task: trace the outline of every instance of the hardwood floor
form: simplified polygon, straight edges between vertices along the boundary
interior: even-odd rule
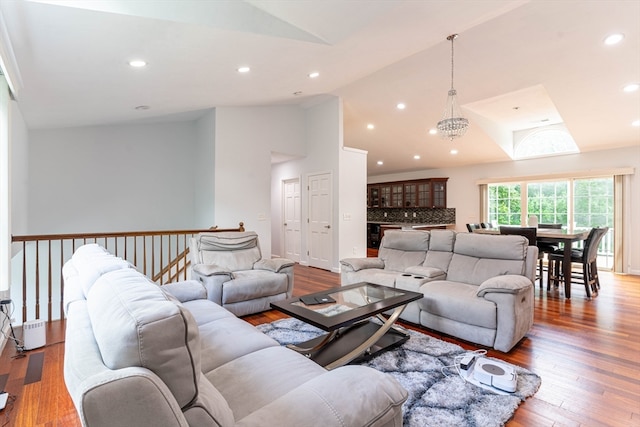
[[[566,301],[558,291],[549,292],[536,288],[535,324],[527,336],[508,354],[489,351],[490,355],[530,369],[542,377],[542,385],[536,394],[521,405],[506,426],[640,426],[640,277],[601,273],[602,289],[599,296],[590,301],[584,298],[584,288],[574,285],[571,301]],[[0,358],[0,387],[12,395],[6,408],[0,412],[0,426],[48,427],[80,425],[63,380],[64,335],[64,321],[47,324],[47,347],[25,352],[25,357],[16,358],[15,347],[8,343]],[[339,285],[339,275],[318,269],[296,266],[294,294],[297,296]],[[252,324],[270,322],[285,316],[273,311],[244,317]],[[478,347],[416,326],[404,325],[469,349]],[[34,382],[34,360],[37,353],[44,353],[44,362],[40,378]]]

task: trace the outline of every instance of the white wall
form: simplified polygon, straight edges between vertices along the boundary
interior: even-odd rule
[[[191,170],[196,134],[193,122],[178,122],[138,125],[118,125],[42,130],[32,130],[29,135],[29,205],[28,230],[30,234],[51,233],[95,232],[192,228],[194,224],[194,190]]]
[[[367,177],[367,152],[360,150],[345,147],[340,154],[338,210],[339,220],[339,248],[338,259],[367,256],[367,238],[366,234],[367,214]]]
[[[640,241],[637,237],[640,233],[640,194],[640,146],[631,147],[547,158],[484,164],[452,168],[436,169],[396,174],[373,176],[368,178],[369,183],[433,177],[450,177],[447,186],[447,206],[456,209],[456,230],[465,231],[466,222],[479,222],[479,194],[477,181],[481,179],[538,176],[591,171],[595,173],[605,169],[635,167],[635,174],[629,177],[628,201],[624,227],[625,272],[640,275]]]
[[[14,100],[9,103],[11,120],[10,129],[11,153],[11,230],[13,235],[22,235],[27,233],[28,227],[28,216],[29,174],[28,151],[29,146],[28,139],[28,130],[17,104]]]
[[[339,259],[352,255],[354,246],[359,256],[366,256],[366,152],[359,150],[343,148],[342,101],[336,97],[331,97],[326,100],[305,110],[305,133],[306,157],[274,165],[272,169],[271,192],[273,198],[272,207],[273,224],[272,235],[274,252],[282,253],[283,248],[282,235],[282,181],[299,178],[302,186],[301,209],[302,224],[301,237],[301,264],[308,265],[308,228],[306,220],[308,216],[308,197],[307,184],[309,173],[331,173],[333,185],[333,243],[331,264],[333,271],[339,271]],[[351,220],[344,221],[345,212]]]
[[[215,214],[216,224],[225,227],[243,220],[246,229],[257,232],[259,236],[263,257],[267,258],[271,257],[271,214],[271,152],[285,153],[293,155],[300,155],[304,153],[304,109],[293,106],[281,107],[228,107],[216,109],[215,142]]]
[[[193,164],[192,173],[195,181],[194,186],[195,193],[194,198],[194,218],[195,222],[193,226],[196,228],[208,228],[216,225],[215,220],[215,121],[215,109],[208,112],[196,122],[196,156],[193,160]],[[234,223],[232,224],[220,224],[220,228],[233,228],[238,225]]]

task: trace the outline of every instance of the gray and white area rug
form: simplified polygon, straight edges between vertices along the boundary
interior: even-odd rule
[[[380,354],[362,364],[393,375],[410,394],[403,408],[405,427],[426,427],[430,426],[447,427],[480,427],[503,426],[513,415],[521,402],[535,393],[541,384],[541,377],[527,370],[513,365],[518,375],[517,391],[503,396],[482,388],[463,380],[454,368],[447,368],[454,365],[456,358],[467,352],[460,346],[437,339],[415,331],[409,331],[410,339],[400,347]],[[299,320],[290,318],[276,321],[269,324],[259,325],[259,329],[283,345],[304,342],[325,332]]]

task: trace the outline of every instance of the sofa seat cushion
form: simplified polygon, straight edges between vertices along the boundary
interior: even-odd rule
[[[235,359],[260,350],[271,347],[280,347],[279,343],[261,332],[251,325],[243,320],[231,315],[231,317],[223,317],[200,325],[201,349],[201,369],[205,374]],[[187,307],[191,308],[187,303]]]
[[[233,273],[234,278],[228,281],[223,284],[222,303],[227,304],[281,294],[287,293],[288,279],[285,274],[274,273],[266,270],[247,270],[245,271],[237,271]]]
[[[190,312],[163,292],[158,286],[133,269],[125,269],[110,272],[100,277],[91,288],[87,296],[87,305],[93,331],[105,365],[112,369],[137,366],[149,369],[162,379],[174,396],[182,409],[196,399],[198,392],[198,383],[200,371],[200,340],[196,323]]]
[[[494,303],[483,298],[477,297],[478,286],[445,280],[443,281],[434,281],[425,283],[420,288],[420,292],[425,296],[417,302],[421,309],[435,315],[462,323],[493,329],[497,329],[497,309]]]
[[[237,421],[254,412],[308,381],[327,372],[323,367],[309,361],[305,356],[281,346],[277,346],[250,353],[229,362],[212,371],[205,374],[208,379],[222,394],[230,406]],[[268,420],[264,420],[265,425],[271,425]],[[293,407],[289,410],[296,411]]]
[[[200,299],[184,302],[183,306],[187,308],[193,315],[199,327],[218,320],[228,318],[234,319],[237,317],[230,313],[229,311],[207,299]]]

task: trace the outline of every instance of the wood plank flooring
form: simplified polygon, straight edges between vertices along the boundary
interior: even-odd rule
[[[489,350],[489,355],[526,367],[542,377],[542,385],[536,394],[521,405],[506,426],[583,426],[587,427],[610,426],[640,426],[640,277],[601,273],[602,289],[599,296],[590,301],[584,298],[584,288],[574,285],[571,300],[565,300],[561,292],[536,289],[535,325],[526,337],[508,354]],[[64,335],[64,321],[47,324],[47,347],[25,352],[25,357],[17,358],[15,348],[9,342],[0,357],[0,388],[9,392],[11,396],[6,408],[0,412],[0,426],[39,427],[72,427],[81,425],[63,381]],[[295,269],[295,283],[294,292],[295,296],[339,286],[339,275],[322,270],[297,265]],[[274,311],[244,317],[251,324],[270,322],[285,316]],[[415,326],[403,325],[471,349],[479,347]],[[38,366],[37,357],[44,357],[40,381],[30,382],[38,372],[28,372],[29,365]],[[17,327],[16,333],[20,338],[21,332]]]

